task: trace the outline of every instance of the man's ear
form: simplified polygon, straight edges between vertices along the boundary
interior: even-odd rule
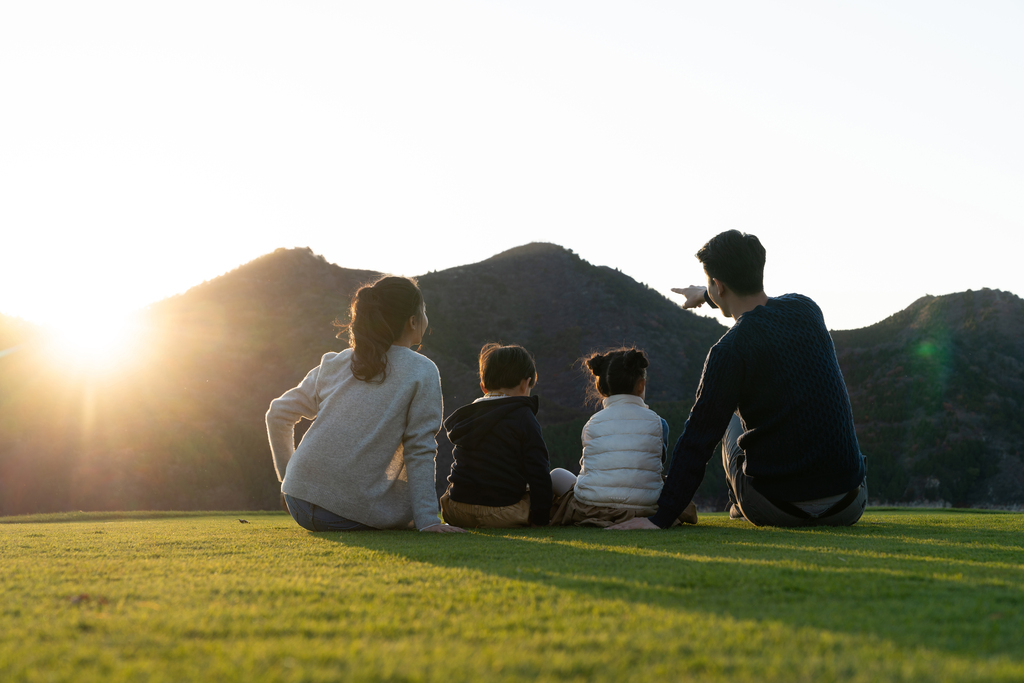
[[[484,385],[485,384],[481,381],[479,387],[480,385],[481,392],[486,395],[488,391]]]
[[[724,282],[717,278],[712,278],[712,282],[716,287],[718,291],[719,296],[724,295],[727,289],[727,287]]]

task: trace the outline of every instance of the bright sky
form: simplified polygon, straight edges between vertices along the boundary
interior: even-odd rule
[[[767,292],[799,291],[817,299],[835,330],[871,325],[924,295],[991,287],[1024,294],[1020,255],[1024,213],[1024,5],[1018,2],[613,2],[502,1],[456,2],[52,2],[0,3],[0,312],[39,322],[117,315],[187,289],[278,247],[308,246],[338,265],[415,275],[480,260],[529,241],[552,241],[664,291],[702,281],[695,251],[715,233],[732,228],[757,234],[768,249]]]

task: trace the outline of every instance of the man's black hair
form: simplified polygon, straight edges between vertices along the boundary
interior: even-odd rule
[[[709,276],[720,280],[737,294],[743,296],[758,294],[763,290],[763,272],[766,259],[766,251],[756,236],[735,230],[731,230],[718,234],[710,240],[697,252],[696,257],[700,260]]]

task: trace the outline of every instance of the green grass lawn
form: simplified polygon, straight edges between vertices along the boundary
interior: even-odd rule
[[[129,680],[292,681],[382,680],[442,682],[508,680],[757,681],[1024,680],[1024,514],[877,509],[852,528],[799,530],[757,529],[722,515],[701,515],[700,525],[661,532],[610,532],[594,529],[550,529],[439,535],[410,532],[309,533],[276,513],[84,514],[0,519],[0,681],[125,681]]]

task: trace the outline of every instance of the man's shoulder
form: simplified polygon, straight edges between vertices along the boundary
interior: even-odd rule
[[[730,331],[735,331],[734,337],[743,335],[757,328],[776,326],[787,326],[799,325],[808,320],[820,321],[822,317],[821,309],[811,298],[805,295],[794,293],[788,293],[778,296],[769,298],[766,304],[758,307],[749,312],[742,315]],[[723,339],[729,336],[728,332]]]
[[[735,353],[743,354],[751,348],[762,348],[780,343],[785,343],[795,335],[812,334],[824,328],[821,310],[811,298],[801,294],[788,293],[775,297],[771,297],[766,305],[759,306],[753,310],[741,316],[712,348],[712,353],[720,356]]]
[[[788,293],[775,297],[769,298],[769,309],[793,313],[800,315],[809,315],[815,317],[821,317],[822,313],[820,308],[813,299],[805,295],[796,293]]]
[[[775,297],[771,297],[770,300],[783,301],[804,301],[813,303],[813,300],[809,297],[803,294],[793,292],[789,292]]]

